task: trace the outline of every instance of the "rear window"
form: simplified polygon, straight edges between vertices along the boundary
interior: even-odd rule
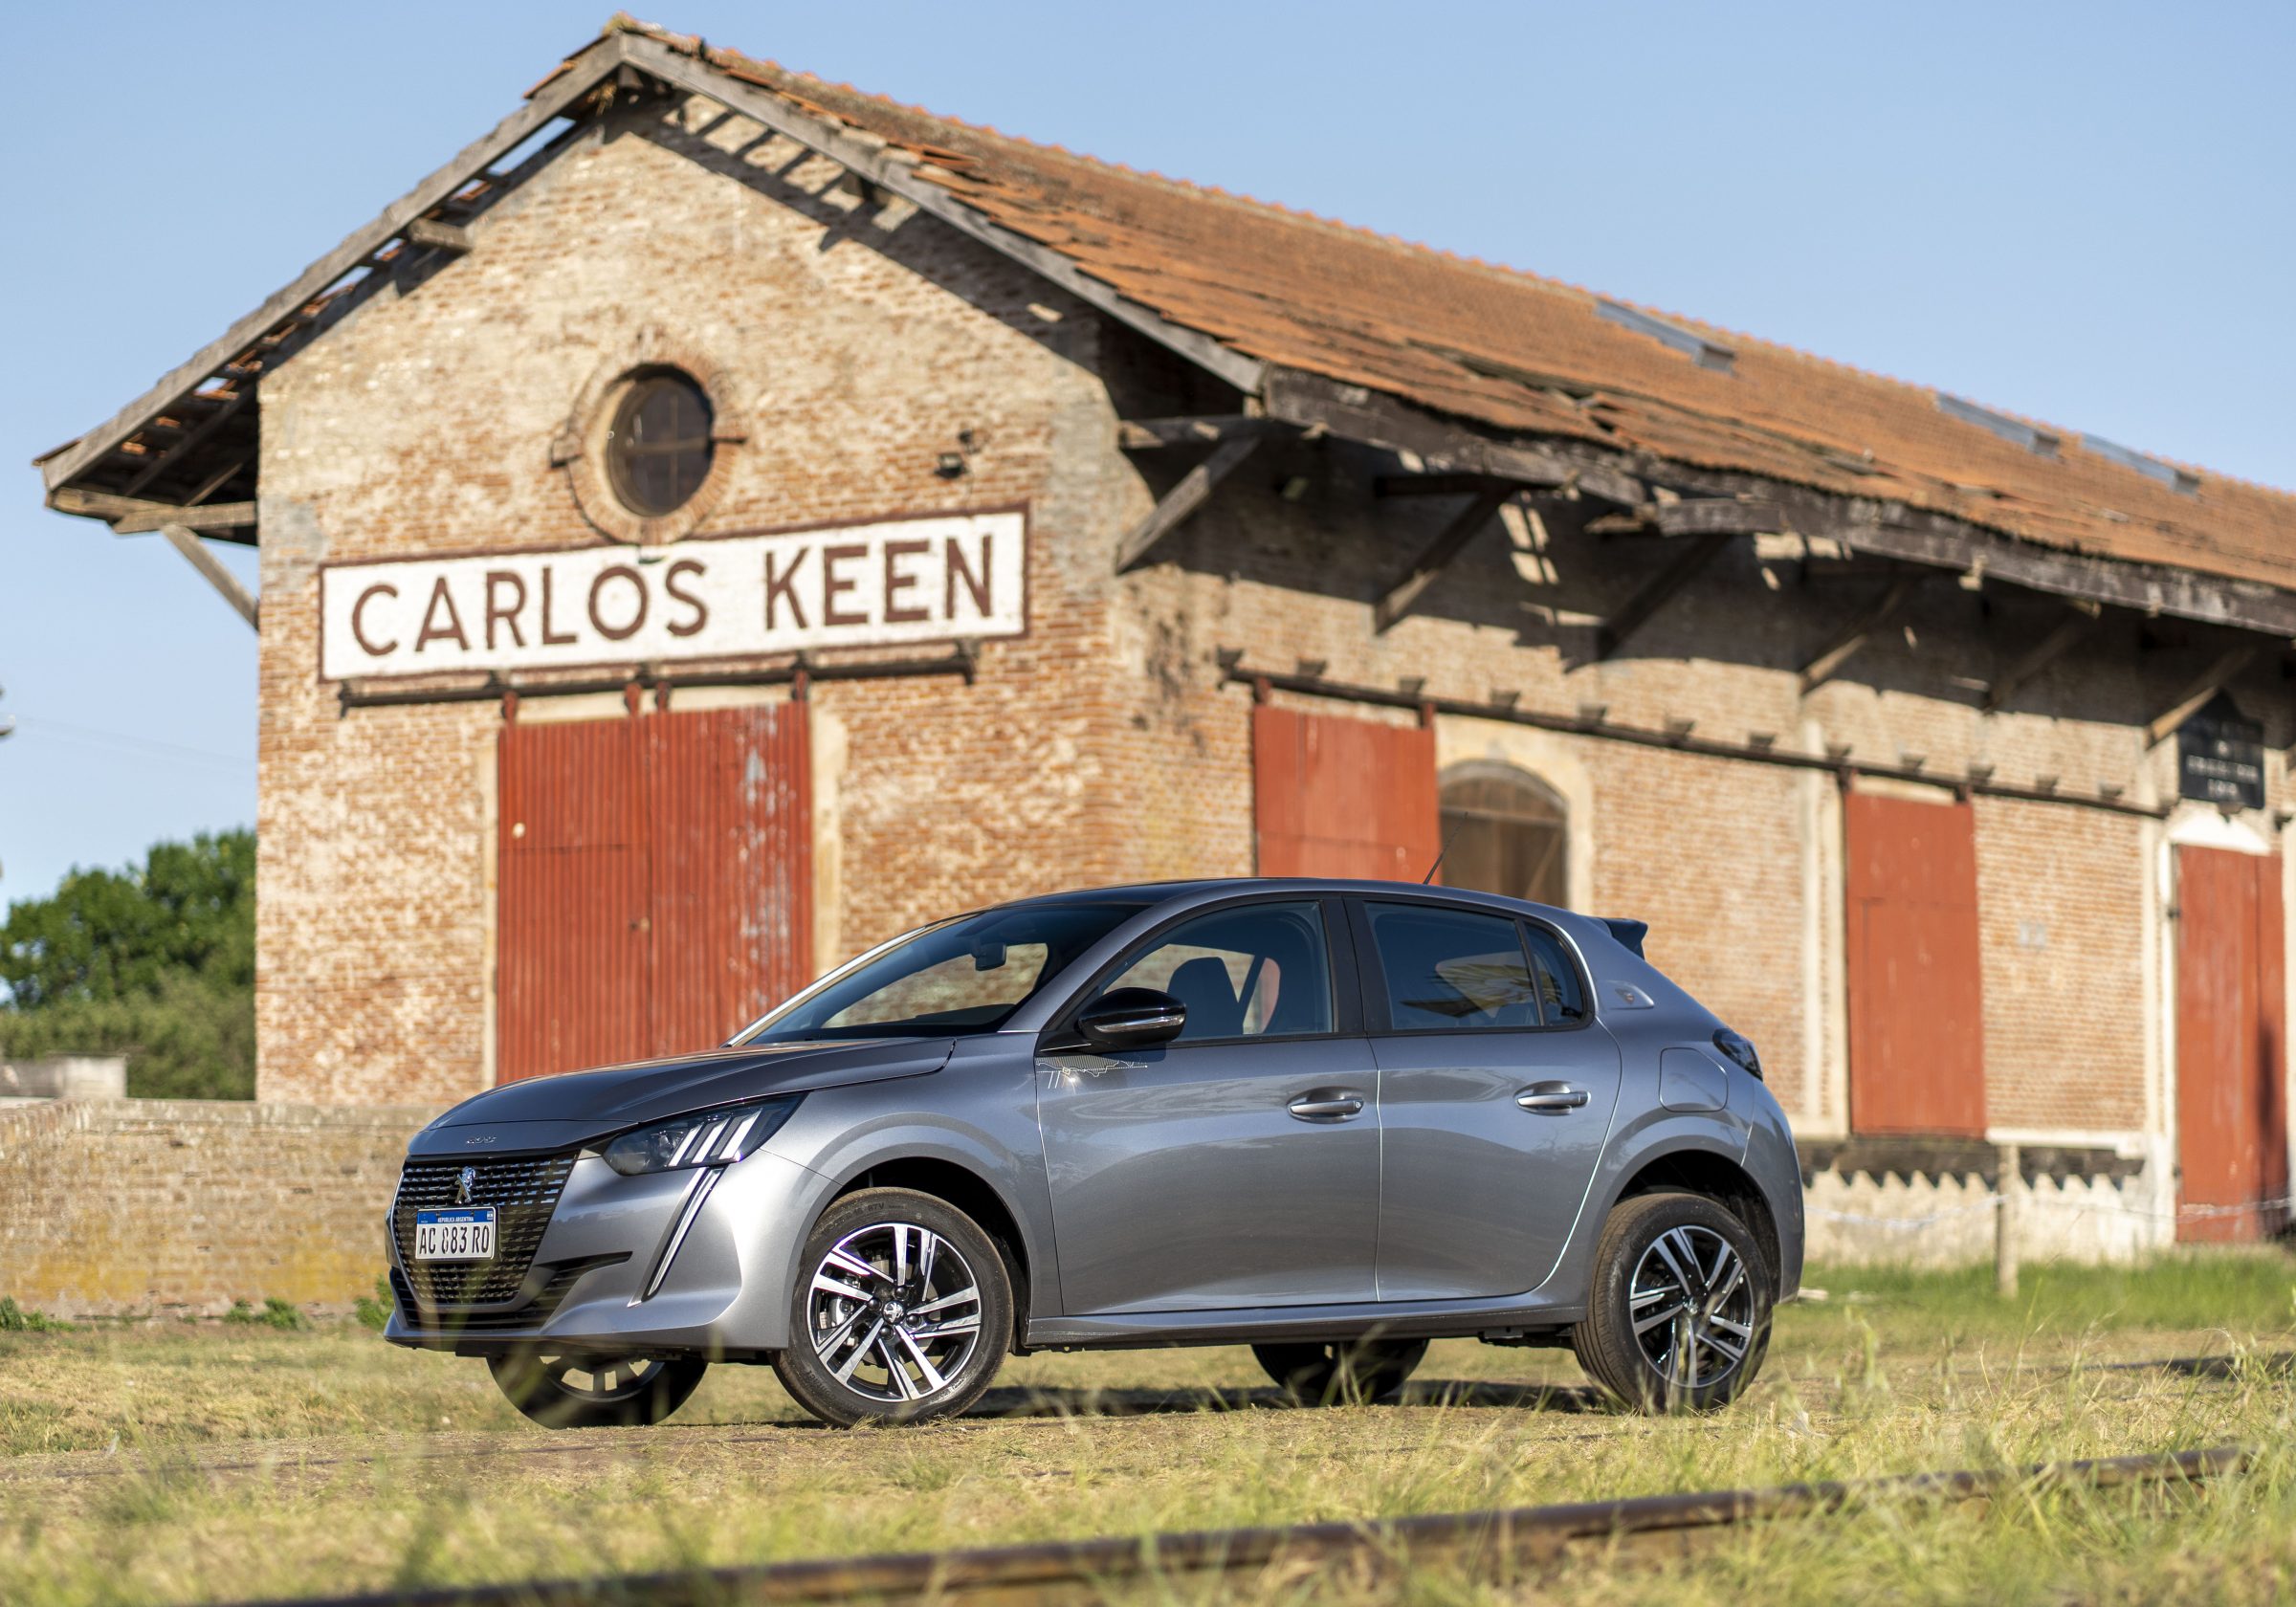
[[[1422,906],[1373,903],[1367,907],[1393,1030],[1410,1032],[1484,1028],[1532,1028],[1541,1024],[1532,974],[1517,924],[1512,918]]]

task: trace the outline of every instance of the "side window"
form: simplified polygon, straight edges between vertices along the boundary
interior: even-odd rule
[[[1172,928],[1107,982],[1101,992],[1122,987],[1149,987],[1171,993],[1186,1006],[1186,1021],[1177,1042],[1330,1033],[1335,1029],[1330,970],[1320,906],[1313,902],[1253,905],[1212,913]]]
[[[1472,1028],[1533,1028],[1542,1024],[1533,980],[1516,921],[1507,917],[1414,905],[1372,903],[1366,907],[1382,975],[1391,1026],[1400,1032]]]
[[[1561,940],[1553,932],[1535,924],[1526,923],[1524,931],[1534,964],[1538,994],[1545,1020],[1549,1025],[1567,1026],[1578,1024],[1589,1018],[1579,975]]]

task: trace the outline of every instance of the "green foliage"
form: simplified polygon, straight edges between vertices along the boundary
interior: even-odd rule
[[[300,1309],[292,1303],[276,1297],[268,1297],[259,1311],[245,1300],[235,1300],[223,1320],[229,1324],[257,1326],[285,1331],[298,1330],[306,1327],[306,1318]]]
[[[0,979],[9,996],[0,1002],[0,1055],[24,1059],[51,1053],[126,1053],[129,1094],[140,1097],[251,1098],[254,1091],[254,837],[244,829],[155,846],[143,866],[122,871],[75,870],[50,897],[16,903],[0,925]]]
[[[386,1328],[392,1310],[392,1299],[386,1274],[381,1274],[376,1278],[375,1296],[357,1296],[354,1303],[355,1315],[359,1323],[368,1329],[380,1332]]]
[[[71,1332],[74,1325],[36,1310],[24,1310],[13,1297],[0,1297],[0,1332]]]

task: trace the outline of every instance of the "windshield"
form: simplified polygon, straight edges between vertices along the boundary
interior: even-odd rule
[[[822,982],[764,1018],[733,1041],[738,1044],[920,1035],[965,1035],[996,1031],[1027,1002],[1093,944],[1149,905],[1141,901],[1013,906],[956,918],[920,929]]]

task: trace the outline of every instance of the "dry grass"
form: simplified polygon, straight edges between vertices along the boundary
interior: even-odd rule
[[[1604,1412],[1563,1354],[1438,1345],[1406,1405],[1304,1412],[1280,1408],[1245,1352],[1225,1350],[1034,1357],[1011,1363],[985,1414],[920,1430],[836,1432],[807,1426],[762,1370],[720,1368],[670,1426],[548,1436],[512,1414],[476,1362],[393,1351],[357,1328],[297,1332],[166,1325],[0,1335],[0,1601],[31,1606],[218,1599],[1424,1511],[2156,1450],[2237,1441],[2268,1448],[2258,1474],[2197,1500],[2119,1491],[2004,1504],[1991,1513],[1881,1513],[1854,1522],[1773,1525],[1718,1538],[1680,1564],[1615,1563],[1595,1552],[1536,1581],[1471,1582],[1431,1568],[1396,1582],[1321,1575],[1258,1580],[1261,1598],[1616,1599],[1815,1601],[1865,1596],[2265,1599],[2296,1576],[2296,1465],[2281,1450],[2296,1422],[2286,1371],[2269,1360],[2291,1347],[2291,1265],[2279,1257],[2206,1257],[2130,1273],[2029,1272],[2025,1298],[2004,1307],[1978,1279],[1818,1272],[1830,1300],[1786,1310],[1764,1379],[1733,1411],[1711,1420],[1651,1421]],[[2197,1354],[2228,1365],[2196,1372],[2144,1364]]]

